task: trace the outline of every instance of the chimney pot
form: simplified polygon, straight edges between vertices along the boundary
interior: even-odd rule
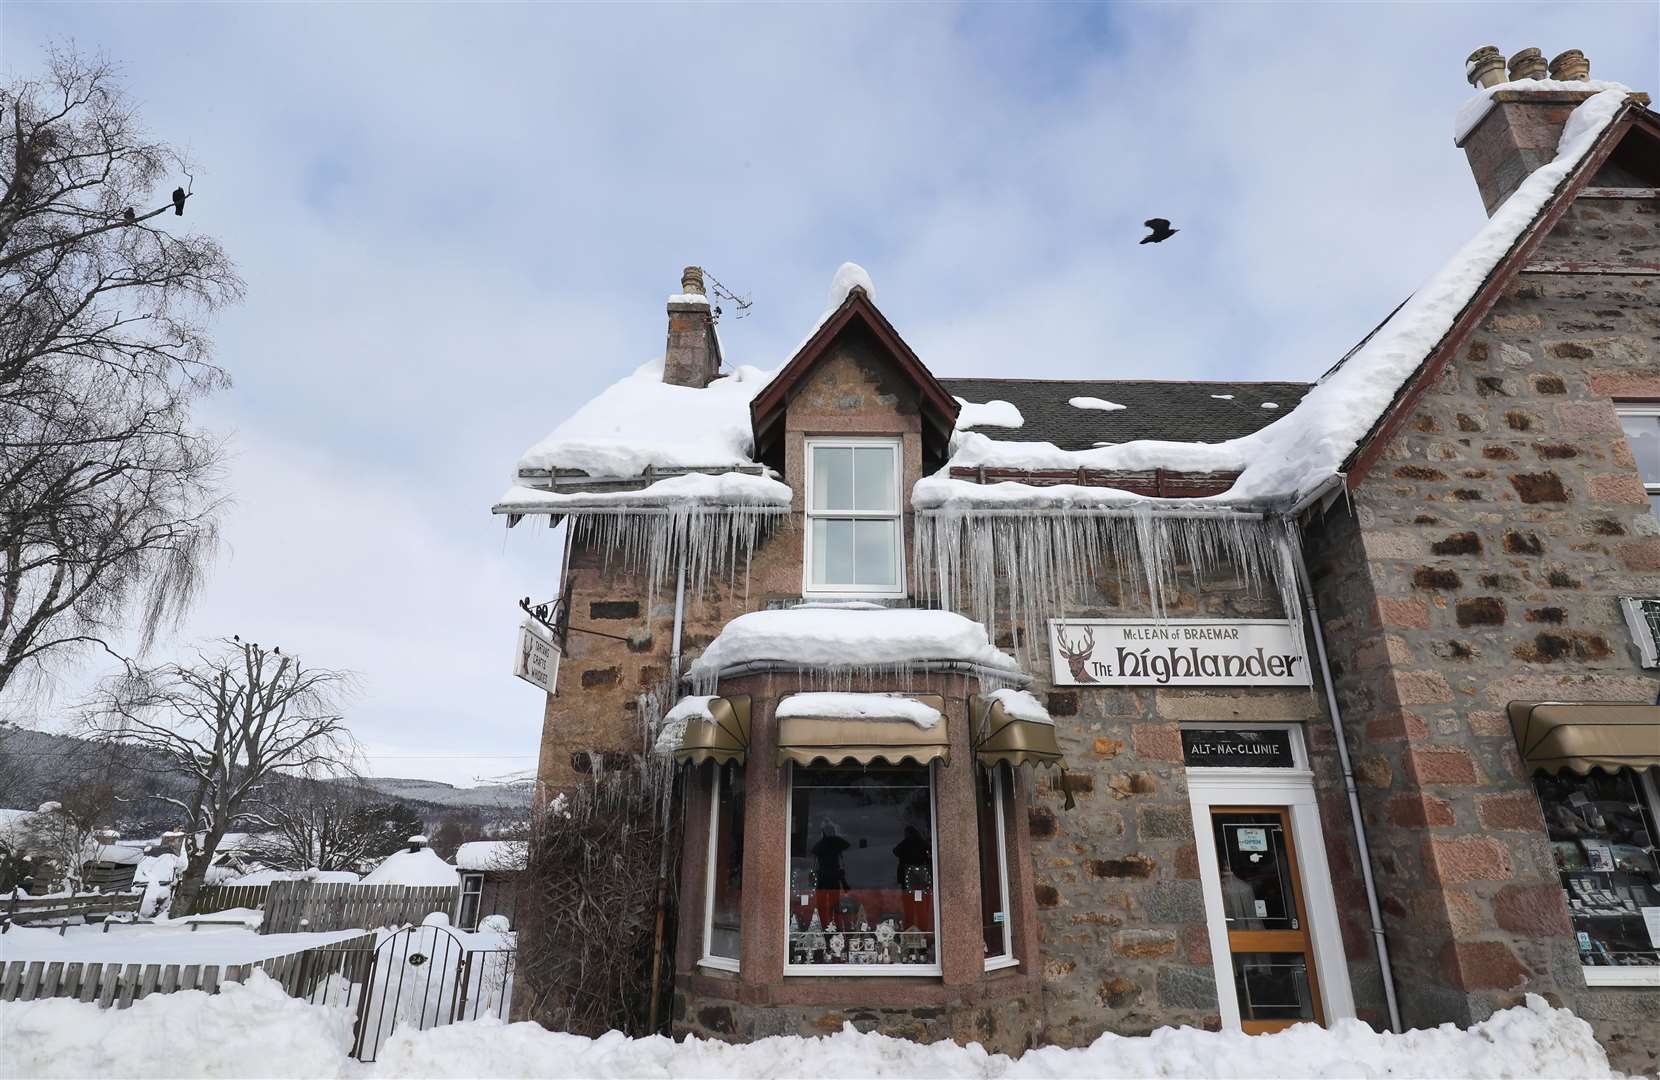
[[[1543,79],[1547,77],[1548,67],[1540,49],[1532,47],[1520,50],[1509,58],[1509,81],[1515,81],[1526,79]]]
[[[696,294],[701,295],[705,293],[705,288],[703,272],[699,266],[689,266],[683,269],[681,284],[681,291],[685,294]]]
[[[1589,79],[1590,65],[1582,51],[1577,49],[1569,49],[1557,55],[1549,64],[1549,73],[1552,79],[1560,81],[1584,81]]]
[[[1505,81],[1505,61],[1503,55],[1495,45],[1487,45],[1475,50],[1466,60],[1466,76],[1473,88],[1480,89],[1500,84]]]

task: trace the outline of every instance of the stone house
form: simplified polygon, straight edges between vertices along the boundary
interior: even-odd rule
[[[1576,51],[1552,61],[1482,49],[1467,65],[1476,94],[1460,113],[1460,138],[1491,220],[1444,268],[1315,383],[951,379],[933,374],[881,312],[864,271],[843,266],[824,317],[783,368],[726,370],[699,270],[669,299],[666,357],[620,381],[526,453],[496,513],[566,522],[558,625],[563,675],[546,704],[539,776],[552,790],[576,783],[597,754],[624,760],[648,747],[686,763],[673,1028],[737,1040],[858,1025],[923,1039],[957,1038],[1008,1051],[1182,1024],[1260,1031],[1356,1016],[1380,1028],[1472,1023],[1534,991],[1577,1011],[1624,1069],[1653,1069],[1660,1039],[1660,900],[1656,627],[1660,617],[1660,126],[1645,96],[1593,81]]]

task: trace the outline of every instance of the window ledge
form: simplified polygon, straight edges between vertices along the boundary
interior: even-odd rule
[[[1639,987],[1660,987],[1660,966],[1588,966],[1582,968],[1586,987],[1614,987],[1618,986]]]
[[[699,967],[734,973],[740,972],[739,961],[721,957],[715,957],[705,956],[698,961]]]
[[[783,975],[788,977],[809,976],[893,977],[898,976],[940,976],[944,973],[939,965],[899,964],[877,965],[872,964],[804,965],[785,964]]]
[[[1019,966],[1019,960],[1012,956],[1004,956],[985,960],[984,970],[989,972]]]

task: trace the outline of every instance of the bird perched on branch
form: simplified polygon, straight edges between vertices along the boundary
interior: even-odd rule
[[[1180,230],[1171,228],[1169,220],[1161,218],[1153,218],[1144,222],[1145,226],[1151,230],[1150,234],[1139,241],[1140,244],[1159,243],[1169,238]]]
[[[123,223],[129,226],[136,224],[136,214],[134,208],[128,207],[123,210]]]
[[[172,194],[172,200],[176,216],[183,216],[185,201],[189,194],[181,187],[177,187]]]

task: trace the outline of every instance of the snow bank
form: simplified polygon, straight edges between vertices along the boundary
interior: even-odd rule
[[[458,869],[472,871],[521,870],[526,867],[528,859],[528,844],[524,841],[476,841],[461,844],[457,851],[455,864]]]
[[[778,719],[801,718],[824,718],[908,722],[921,729],[932,729],[941,721],[941,714],[937,709],[917,699],[894,693],[802,692],[789,695],[778,704],[775,714]]]
[[[361,880],[363,884],[394,884],[412,886],[458,886],[459,876],[455,867],[445,861],[428,847],[422,847],[413,851],[400,851],[389,856],[378,866]]]
[[[648,362],[595,397],[522,455],[519,469],[577,469],[595,477],[620,478],[639,476],[647,467],[705,467],[752,465],[749,403],[770,381],[772,373],[745,366],[701,389],[663,383],[663,360]]]
[[[243,917],[244,926],[200,926],[197,930],[184,920],[146,924],[122,924],[107,934],[98,926],[70,927],[61,937],[57,931],[14,926],[0,937],[0,964],[21,961],[139,964],[181,964],[233,965],[253,963],[359,937],[364,931],[358,930],[260,935],[248,928]],[[218,916],[200,916],[201,922]]]
[[[1008,401],[999,399],[981,403],[976,403],[957,397],[960,410],[955,427],[956,432],[964,432],[975,427],[996,427],[1016,429],[1024,426],[1024,419],[1018,408]]]
[[[719,474],[689,474],[666,478],[636,490],[590,492],[577,491],[555,492],[515,484],[508,489],[492,508],[494,513],[558,513],[585,508],[636,508],[701,506],[770,506],[788,508],[791,500],[791,488],[776,479],[747,473],[723,473]]]
[[[1455,115],[1454,130],[1454,144],[1461,143],[1491,109],[1494,95],[1502,91],[1516,92],[1585,91],[1598,92],[1612,90],[1625,94],[1630,92],[1629,88],[1617,82],[1594,80],[1568,82],[1548,79],[1523,79],[1480,89],[1462,104]]]
[[[1000,688],[984,696],[1002,706],[1005,713],[1011,718],[1031,722],[1053,725],[1054,721],[1042,703],[1028,691],[1011,688]]]
[[[1126,409],[1127,406],[1096,397],[1082,396],[1076,396],[1069,399],[1069,405],[1082,410],[1115,411]]]
[[[892,609],[868,603],[823,604],[747,613],[730,620],[689,669],[695,680],[715,680],[723,670],[744,663],[774,661],[797,667],[839,670],[904,667],[927,661],[957,661],[1015,673],[1020,669],[1013,658],[992,646],[983,625],[953,612],[940,610]]]

